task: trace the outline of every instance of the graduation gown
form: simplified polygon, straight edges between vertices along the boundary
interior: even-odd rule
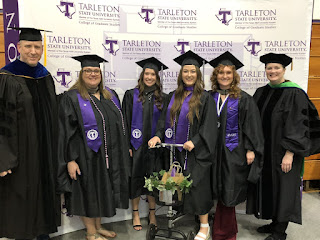
[[[199,121],[194,114],[193,120],[193,124],[190,124],[189,140],[191,140],[195,147],[191,152],[187,152],[187,169],[182,171],[185,176],[190,174],[193,181],[192,186],[189,193],[184,194],[183,212],[192,214],[201,215],[207,214],[213,206],[213,197],[214,199],[212,188],[212,166],[215,162],[214,153],[216,146],[218,132],[217,131],[217,116],[213,98],[208,92],[204,91],[201,96],[200,100],[201,104],[199,110]],[[169,95],[168,100],[165,106],[160,119],[158,123],[156,135],[164,142],[166,115],[169,103],[174,93],[173,91]],[[180,151],[175,148],[175,160],[180,162],[180,164],[183,168],[185,160],[186,152],[185,150]],[[170,153],[169,149],[165,148],[163,159],[166,161],[166,165],[169,166]],[[178,112],[176,116],[180,116]]]
[[[12,173],[0,179],[0,237],[17,238],[26,238],[31,239],[41,234],[47,234],[57,231],[57,221],[60,217],[60,213],[55,206],[58,201],[55,194],[55,182],[57,142],[57,107],[54,83],[51,75],[39,62],[36,67],[32,67],[17,59],[3,68],[0,72],[0,173],[12,168]]]
[[[263,164],[263,152],[264,142],[259,111],[253,98],[245,92],[241,90],[238,107],[238,146],[231,151],[227,148],[225,143],[226,139],[226,129],[229,97],[226,101],[220,114],[219,120],[220,124],[216,155],[217,163],[214,167],[213,182],[214,190],[217,190],[218,199],[227,207],[233,207],[240,203],[245,201],[247,197],[248,182],[256,183],[260,176]],[[246,156],[247,150],[254,151],[255,155],[254,161],[251,165],[247,165],[247,160]],[[219,107],[219,103],[216,103],[215,106]]]
[[[154,102],[154,90],[146,91],[143,96],[145,100],[143,104],[143,130],[142,128],[143,140],[141,146],[137,150],[132,146],[130,142],[131,136],[131,129],[133,109],[133,104],[139,104],[137,103],[133,103],[134,89],[126,90],[123,100],[122,107],[124,114],[126,125],[128,132],[127,137],[128,143],[133,152],[133,156],[131,159],[131,165],[130,188],[130,198],[133,199],[138,197],[142,195],[152,195],[152,192],[148,191],[144,186],[145,185],[145,181],[144,177],[148,177],[154,172],[158,172],[163,168],[159,153],[163,150],[159,149],[148,149],[148,141],[153,137],[151,133],[153,116]],[[167,94],[162,93],[163,102],[165,102],[167,98]]]
[[[312,142],[317,141],[319,147],[319,139],[315,139],[313,124],[319,125],[319,118],[315,108],[308,98],[305,92],[299,88],[293,87],[288,87],[273,88],[267,85],[258,89],[254,95],[256,101],[261,115],[263,130],[265,139],[264,150],[264,160],[262,176],[257,185],[250,189],[250,198],[248,198],[247,212],[255,214],[257,218],[270,219],[274,219],[280,222],[292,222],[301,224],[301,200],[300,191],[301,179],[300,174],[302,169],[304,158],[315,152],[314,151]],[[294,153],[292,168],[288,173],[284,173],[281,169],[282,160],[287,150]]]
[[[107,151],[109,158],[109,169],[107,169],[105,154],[103,123],[102,117],[91,101],[90,101],[97,124],[99,133],[102,143],[97,153],[89,148],[86,139],[82,116],[77,95],[77,90],[72,90],[65,93],[60,102],[59,115],[59,132],[58,155],[59,162],[58,177],[58,192],[65,193],[66,207],[69,213],[73,215],[84,216],[92,218],[101,217],[113,217],[116,213],[116,208],[120,208],[124,209],[128,208],[128,163],[129,157],[128,148],[122,125],[121,115],[118,109],[111,100],[108,100],[100,96],[100,101],[92,95],[91,96],[96,105],[103,115],[105,120],[105,126],[107,147]],[[81,170],[81,176],[77,175],[77,180],[73,180],[69,177],[67,169],[67,162],[75,160]]]

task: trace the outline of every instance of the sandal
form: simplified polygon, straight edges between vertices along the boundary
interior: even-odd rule
[[[157,209],[153,208],[155,209],[149,209],[148,221],[148,225],[150,225],[150,211],[154,211]],[[157,228],[157,224],[154,224],[156,228]]]
[[[109,240],[103,236],[101,236],[101,235],[97,233],[91,234],[86,233],[86,239],[89,240],[100,239],[99,238],[103,240]],[[93,238],[91,239],[91,237],[95,237]]]
[[[201,227],[205,228],[208,228],[207,234],[205,234],[199,231],[195,237],[194,240],[208,240],[210,236],[210,231],[209,224],[207,223],[205,224],[201,223],[200,225],[200,229]]]
[[[137,231],[143,230],[142,229],[142,225],[140,224],[134,225],[133,221],[134,223],[134,217],[133,215],[132,221],[133,229]],[[136,212],[138,212],[138,217],[139,215],[138,209],[134,209],[131,211]],[[140,218],[139,219],[140,221]]]
[[[97,233],[98,233],[103,236],[109,238],[113,238],[117,236],[117,235],[114,231],[110,231],[102,227],[101,226],[98,230],[97,228]],[[102,233],[104,232],[107,232],[107,234]]]

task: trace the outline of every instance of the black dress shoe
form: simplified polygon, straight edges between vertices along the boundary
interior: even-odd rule
[[[286,240],[286,238],[287,234],[283,233],[284,234],[274,234],[270,235],[266,238],[264,239],[267,240]]]
[[[262,233],[272,233],[272,224],[266,224],[268,225],[264,225],[262,226],[257,228],[257,232]]]
[[[44,234],[37,236],[37,240],[50,240],[51,239],[48,234]]]

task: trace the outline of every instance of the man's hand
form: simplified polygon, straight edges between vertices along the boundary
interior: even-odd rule
[[[10,168],[9,170],[1,172],[0,175],[0,177],[3,177],[7,175],[7,174],[11,174],[12,172]]]

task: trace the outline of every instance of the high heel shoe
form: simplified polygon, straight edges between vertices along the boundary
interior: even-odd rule
[[[143,230],[142,229],[142,225],[141,224],[135,225],[134,225],[133,221],[134,223],[134,217],[132,213],[132,221],[133,229],[137,231]],[[131,211],[136,212],[138,212],[138,216],[139,214],[138,209],[134,209]],[[138,228],[140,229],[137,229]]]
[[[208,228],[207,234],[205,234],[199,231],[195,237],[194,240],[208,240],[210,236],[210,231],[209,224],[207,223],[205,224],[201,223],[200,225],[200,229],[202,227],[204,228]]]
[[[150,223],[150,211],[154,211],[157,209],[153,208],[155,209],[149,209],[148,220],[148,226]],[[158,227],[156,226],[158,225],[154,224],[156,228]]]

